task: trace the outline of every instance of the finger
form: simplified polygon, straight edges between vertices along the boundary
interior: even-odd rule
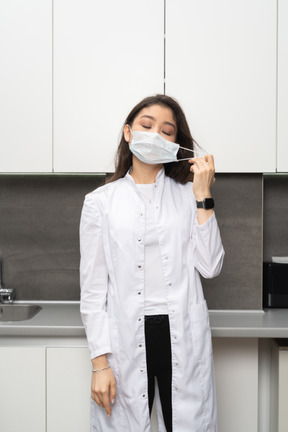
[[[199,169],[203,172],[209,173],[214,175],[215,171],[214,164],[213,156],[211,154],[212,158],[208,157],[206,158],[208,159],[200,158],[203,159],[198,161],[198,165]]]
[[[111,407],[109,401],[108,393],[104,393],[106,394],[103,394],[102,402],[103,402],[104,409],[105,409],[108,416],[111,416]]]
[[[197,165],[198,166],[206,166],[207,164],[206,160],[202,157],[197,157],[199,158],[194,158],[192,159],[193,163]]]
[[[110,401],[113,405],[116,395],[116,384],[115,380],[112,384],[111,382],[110,391]]]
[[[207,164],[203,158],[195,158],[194,160],[193,158],[193,164],[191,168],[193,167],[193,172],[196,173],[200,172],[204,167],[206,170],[206,166]],[[202,159],[202,161],[200,160]]]
[[[214,168],[214,158],[212,154],[208,154],[210,155],[205,155],[205,160],[207,161],[208,165]]]
[[[189,163],[196,163],[197,161],[198,160],[202,158],[197,158],[195,157],[188,160]]]
[[[103,404],[101,400],[96,392],[92,392],[91,397],[92,395],[92,399],[100,406],[103,407]]]
[[[91,396],[94,401],[99,405],[103,407],[102,401],[98,391],[96,382],[96,378],[93,373],[92,377],[91,386]]]

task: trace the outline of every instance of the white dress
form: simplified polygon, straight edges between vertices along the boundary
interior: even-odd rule
[[[110,418],[95,402],[91,401],[91,431],[104,432],[147,432],[151,431],[148,403],[144,326],[144,281],[145,205],[131,176],[128,172],[125,177],[99,188],[87,195],[83,207],[80,228],[81,261],[80,268],[81,290],[81,313],[92,358],[106,353],[115,376],[117,393]],[[217,417],[211,337],[207,307],[203,295],[200,277],[211,278],[218,275],[222,266],[224,252],[215,214],[203,225],[198,225],[195,199],[192,189],[192,183],[182,185],[167,177],[162,169],[156,177],[155,204],[164,281],[171,333],[173,432],[217,432]],[[158,397],[157,405],[159,432],[166,432]]]

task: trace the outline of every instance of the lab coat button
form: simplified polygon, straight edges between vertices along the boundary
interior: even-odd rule
[[[176,362],[175,365],[178,366],[179,366],[178,362]]]
[[[141,321],[141,318],[138,318],[138,321]]]
[[[142,266],[140,265],[138,265],[139,270]]]
[[[141,292],[138,292],[138,295],[141,295]]]
[[[143,373],[144,371],[144,369],[140,369],[140,372]]]
[[[141,396],[144,398],[147,396],[144,394]]]
[[[172,283],[169,283],[169,286],[172,286]]]
[[[142,344],[139,344],[139,347],[142,347]]]
[[[138,238],[138,242],[141,242],[141,238]]]

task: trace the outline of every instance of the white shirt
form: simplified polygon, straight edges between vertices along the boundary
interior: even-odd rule
[[[136,184],[137,189],[144,201],[146,210],[145,223],[145,241],[144,264],[144,275],[145,281],[144,290],[145,306],[144,305],[145,315],[157,315],[168,314],[168,310],[167,305],[163,277],[163,272],[159,244],[158,234],[156,221],[155,198],[155,183],[151,184]]]
[[[144,296],[145,284],[144,260],[145,256],[145,205],[138,192],[133,178],[128,172],[125,177],[99,188],[86,196],[82,212],[80,231],[81,262],[80,267],[81,299],[81,315],[86,331],[91,358],[105,354],[116,378],[117,393],[111,418],[107,416],[103,408],[92,402],[91,415],[92,428],[100,432],[150,432],[150,422],[148,401],[144,322],[145,308]],[[200,276],[210,278],[218,275],[221,269],[224,253],[215,214],[203,225],[198,225],[196,205],[191,183],[182,185],[167,177],[162,169],[157,175],[155,193],[155,209],[166,301],[168,309],[171,338],[172,368],[173,431],[184,432],[190,430],[194,432],[217,432],[217,420],[211,340],[208,311],[203,295]],[[157,408],[159,432],[165,431],[161,410]],[[156,406],[159,408],[159,399],[156,392]]]

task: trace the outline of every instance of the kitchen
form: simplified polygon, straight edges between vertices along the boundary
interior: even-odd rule
[[[287,256],[288,161],[287,98],[287,32],[288,8],[284,1],[205,2],[193,1],[147,1],[144,9],[139,1],[104,2],[55,0],[38,2],[31,0],[24,3],[14,0],[2,7],[0,26],[5,44],[2,49],[1,95],[0,228],[0,254],[3,266],[2,285],[16,289],[16,300],[44,305],[42,310],[30,320],[8,324],[0,321],[1,368],[5,367],[8,385],[23,381],[17,391],[20,401],[12,406],[6,393],[1,391],[1,430],[9,432],[20,427],[35,431],[80,430],[82,421],[88,422],[89,396],[90,365],[84,333],[78,313],[79,289],[79,252],[78,227],[84,195],[105,181],[105,174],[113,171],[113,158],[121,125],[128,109],[143,96],[163,91],[177,98],[186,112],[192,132],[199,143],[216,157],[216,184],[212,187],[216,213],[226,254],[222,273],[216,279],[203,282],[210,313],[214,348],[220,431],[273,432],[275,408],[270,402],[273,380],[274,338],[288,338],[286,311],[280,320],[265,322],[262,301],[262,264],[273,256]],[[81,387],[83,414],[77,419],[79,402],[71,385],[71,374],[79,396]],[[61,405],[66,396],[75,397],[75,404]],[[288,425],[284,415],[281,432]],[[31,391],[31,399],[27,397],[27,386]]]

